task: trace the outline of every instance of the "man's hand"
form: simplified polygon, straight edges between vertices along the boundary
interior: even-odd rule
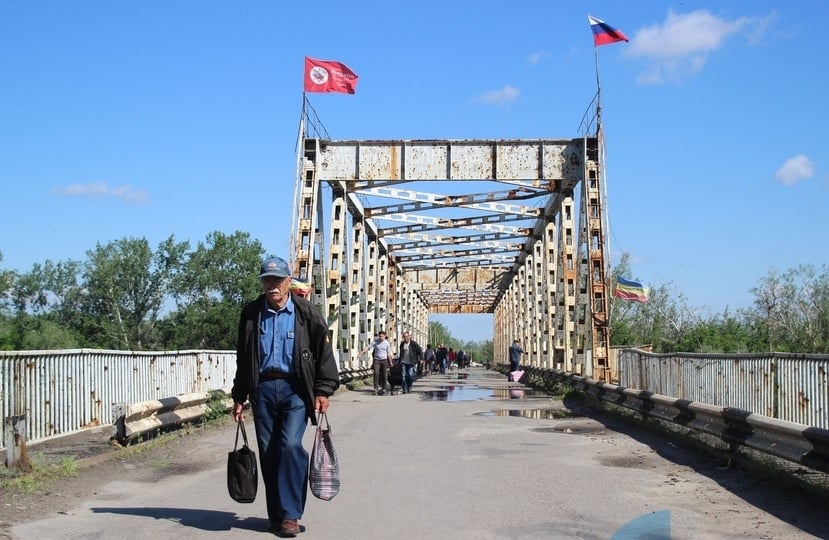
[[[329,406],[329,401],[327,397],[323,396],[316,396],[314,403],[314,409],[316,413],[326,413]]]
[[[241,422],[244,420],[243,408],[243,404],[234,402],[231,412],[231,414],[236,423]]]

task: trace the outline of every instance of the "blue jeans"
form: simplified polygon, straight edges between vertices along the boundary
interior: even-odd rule
[[[402,389],[404,393],[408,393],[414,381],[414,370],[415,366],[413,364],[401,363],[402,371]]]
[[[279,379],[260,382],[255,400],[252,404],[259,454],[260,469],[265,487],[268,517],[271,524],[280,524],[283,519],[300,519],[303,514],[306,500],[308,479],[309,455],[302,445],[302,439],[307,425],[306,408],[299,391],[299,382],[292,379]]]

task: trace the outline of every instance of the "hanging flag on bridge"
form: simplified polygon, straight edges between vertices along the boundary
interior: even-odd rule
[[[597,18],[588,15],[588,18],[594,39],[594,46],[610,44],[621,41],[629,42],[629,41],[623,32],[607,24],[603,21]]]
[[[353,94],[355,93],[358,77],[351,69],[341,62],[320,60],[305,56],[304,89],[307,92],[329,92]]]
[[[617,298],[645,303],[648,299],[649,289],[645,287],[640,283],[635,281],[626,279],[622,277],[618,277],[613,296]]]

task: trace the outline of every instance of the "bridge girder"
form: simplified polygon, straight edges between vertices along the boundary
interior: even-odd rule
[[[361,350],[378,330],[385,329],[393,341],[406,329],[422,344],[428,341],[428,313],[493,313],[495,350],[503,362],[512,339],[519,339],[527,352],[524,359],[534,365],[562,368],[608,380],[613,378],[609,363],[608,292],[604,235],[605,231],[597,140],[593,138],[554,140],[397,140],[337,141],[306,138],[302,141],[293,238],[295,272],[314,281],[314,299],[328,314],[332,337],[342,361],[360,365],[349,351]],[[323,205],[323,189],[330,190],[331,207]]]

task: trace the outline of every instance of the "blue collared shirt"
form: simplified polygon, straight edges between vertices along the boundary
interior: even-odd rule
[[[287,373],[293,373],[293,358],[295,317],[295,306],[290,296],[285,305],[280,310],[274,310],[265,298],[263,307],[260,317],[260,350],[261,356],[260,373],[265,371],[274,370]]]

